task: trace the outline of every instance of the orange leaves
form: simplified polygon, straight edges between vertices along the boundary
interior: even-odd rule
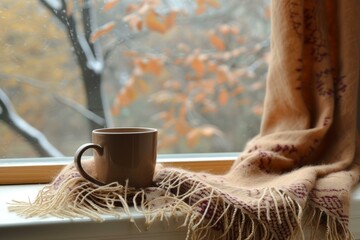
[[[199,142],[200,138],[205,137],[210,137],[217,136],[222,137],[223,135],[223,134],[219,129],[214,126],[210,125],[206,125],[201,127],[195,128],[189,132],[186,136],[186,142],[189,147],[195,147]]]
[[[148,56],[150,57],[144,56],[140,56],[138,52],[134,51],[124,51],[124,56],[128,58],[133,58],[134,69],[133,70],[133,74],[137,76],[142,76],[146,74],[152,74],[155,76],[159,76],[163,73],[164,69],[164,59],[163,59],[159,57]]]
[[[120,90],[116,96],[114,103],[111,110],[113,116],[114,115],[119,115],[120,111],[120,109],[129,105],[134,101],[135,101],[139,94],[141,93],[145,93],[147,92],[149,88],[146,82],[142,79],[133,77],[134,78],[130,78],[126,85]]]
[[[221,66],[217,66],[216,70],[215,68],[216,79],[219,84],[227,83],[231,84],[235,82],[234,77],[227,65],[219,65]]]
[[[220,7],[220,3],[219,0],[207,0],[206,3],[210,6],[214,8],[219,8]]]
[[[126,14],[130,14],[135,12],[140,8],[139,4],[133,3],[129,3],[126,7],[125,12]]]
[[[195,73],[196,79],[198,79],[204,76],[207,71],[208,70],[206,65],[207,65],[206,61],[207,59],[206,55],[202,54],[198,54],[195,50],[195,53],[191,54],[190,54],[186,57],[184,61],[179,61],[178,64],[180,64],[189,65],[191,68]]]
[[[223,106],[227,104],[229,98],[227,90],[223,88],[223,90],[222,88],[219,92],[218,99],[218,101],[221,106]]]
[[[150,9],[147,14],[145,19],[146,25],[148,29],[156,32],[163,33],[167,32],[168,30],[172,28],[176,20],[177,12],[174,11],[169,13],[168,15],[162,16],[162,17],[157,14],[154,10]]]
[[[200,142],[201,138],[208,138],[216,136],[223,137],[223,133],[216,127],[212,125],[204,125],[197,127],[191,127],[187,118],[189,108],[189,106],[191,110],[191,104],[181,101],[178,105],[177,115],[174,115],[174,112],[162,112],[153,117],[154,120],[160,120],[164,121],[162,132],[166,131],[173,133],[167,135],[160,138],[159,147],[163,148],[170,147],[174,144],[177,144],[180,139],[180,137],[184,136],[188,147],[195,147]]]
[[[235,81],[234,76],[227,65],[223,64],[220,64],[220,65],[213,61],[209,60],[207,56],[202,54],[196,54],[195,52],[195,54],[188,56],[186,60],[185,59],[185,64],[188,64],[194,72],[195,76],[194,80],[198,80],[205,77],[205,76],[214,75],[216,75],[212,77],[215,77],[219,84],[229,83],[231,84]]]
[[[168,104],[168,103],[172,104],[177,103],[181,103],[184,99],[184,95],[180,93],[175,93],[171,91],[166,90],[162,90],[155,93],[150,97],[149,101],[159,104]]]
[[[135,101],[136,96],[136,92],[135,92],[133,84],[128,84],[130,85],[126,85],[120,92],[117,97],[119,104],[119,106],[126,106],[130,104],[134,99]]]
[[[175,24],[177,16],[177,11],[171,11],[164,15],[160,15],[155,11],[155,7],[159,4],[156,1],[152,2],[150,1],[141,5],[131,4],[127,7],[130,8],[127,10],[128,14],[124,18],[123,16],[123,21],[128,23],[131,29],[138,31],[141,31],[143,28],[143,26],[146,26],[148,30],[164,34],[170,30]]]
[[[163,69],[163,63],[162,59],[158,58],[138,58],[134,60],[134,66],[135,64],[137,74],[142,75],[148,73],[150,73],[156,76],[158,76],[162,73]]]
[[[188,133],[191,128],[190,127],[187,122],[185,118],[180,118],[177,122],[176,120],[175,128],[176,132],[182,135],[184,135]]]
[[[136,78],[135,83],[135,87],[139,92],[143,93],[147,93],[149,91],[149,87],[147,83],[142,79],[138,78]]]
[[[129,25],[131,29],[139,31],[141,31],[143,27],[143,21],[141,17],[137,15],[129,15],[129,17],[128,18],[124,18],[124,21],[128,22]]]
[[[230,43],[238,43],[242,44],[246,41],[244,37],[239,35],[239,31],[238,27],[229,25],[227,24],[223,24],[214,29],[210,30],[208,33],[208,39],[211,45],[217,50],[223,53],[218,53],[215,55],[218,59],[229,60],[230,58],[239,56],[243,49],[239,49],[233,48],[230,50],[232,44]],[[226,49],[230,49],[226,52],[225,51]],[[235,44],[238,45],[240,44]]]
[[[203,78],[206,76],[212,75],[212,78],[215,78],[219,85],[220,84],[233,84],[235,81],[235,76],[230,70],[228,66],[224,64],[220,64],[220,65],[213,61],[208,61],[206,60],[206,56],[200,55],[196,56],[192,56],[187,59],[191,67],[194,71],[195,73],[196,79]],[[204,82],[210,82],[205,79],[201,80]],[[210,87],[214,87],[216,86],[212,86]],[[203,87],[207,88],[206,86]]]
[[[115,26],[115,22],[112,21],[100,27],[91,34],[90,38],[90,42],[94,43],[96,41],[101,37],[107,34],[113,30]]]
[[[244,113],[241,117],[245,119],[249,116],[256,118],[254,114],[261,115],[263,109],[258,103],[261,99],[261,94],[255,91],[263,89],[264,85],[252,75],[251,70],[257,73],[263,71],[245,66],[259,57],[255,53],[264,54],[258,50],[249,49],[254,45],[246,34],[247,29],[236,27],[236,21],[229,21],[225,24],[220,23],[207,29],[201,25],[201,31],[194,27],[183,33],[181,28],[172,29],[177,24],[177,20],[181,12],[170,10],[166,7],[162,8],[160,0],[140,0],[120,8],[126,13],[122,20],[127,23],[130,29],[137,31],[149,31],[164,34],[170,31],[172,33],[164,37],[148,33],[149,41],[142,46],[135,46],[137,42],[131,46],[132,52],[128,51],[124,62],[133,68],[131,75],[134,81],[123,88],[117,97],[118,108],[124,108],[140,97],[140,91],[146,91],[150,88],[149,94],[145,97],[152,109],[143,110],[147,113],[157,108],[159,113],[152,116],[151,121],[161,129],[162,136],[159,140],[159,148],[171,148],[175,146],[179,152],[186,146],[202,149],[210,148],[213,137],[223,137],[221,131],[213,125],[205,124],[219,121],[216,116],[219,112],[232,111],[232,108],[247,108],[247,111],[234,111],[228,114]],[[201,14],[211,8],[219,8],[221,2],[217,0],[196,0],[197,14]],[[118,2],[113,0],[105,4],[104,9],[109,10]],[[264,66],[253,64],[259,68]],[[250,44],[243,44],[248,40]],[[260,62],[265,60],[261,56]],[[254,56],[246,58],[249,54]],[[147,49],[151,53],[146,53]]]
[[[164,18],[164,22],[165,26],[169,29],[173,27],[175,25],[177,16],[178,13],[176,11],[172,11],[169,13]]]
[[[120,91],[117,96],[117,100],[118,104],[120,107],[129,105],[135,98],[136,97],[136,93],[134,88],[135,84],[134,85],[135,81],[134,79],[131,79],[128,84],[123,87]]]
[[[222,39],[215,34],[214,32],[210,32],[209,35],[209,40],[212,45],[218,50],[220,51],[224,51],[225,49],[225,45]]]
[[[169,31],[175,24],[178,12],[174,10],[168,12],[167,14],[161,15],[156,12],[156,8],[161,4],[161,1],[155,0],[144,0],[139,3],[127,3],[125,10],[125,14],[122,18],[123,21],[129,24],[130,28],[133,30],[139,31],[143,30],[143,27],[146,26],[148,30],[160,33],[165,33]],[[103,7],[103,11],[108,11],[114,8],[121,0],[107,0]],[[96,41],[99,36],[94,34],[92,41]],[[101,30],[98,34],[103,35]]]
[[[146,24],[149,30],[155,31],[161,33],[165,33],[167,29],[164,23],[163,23],[155,12],[156,11],[150,10],[152,11],[149,11],[146,17]]]
[[[148,61],[144,70],[146,72],[152,73],[153,74],[157,76],[159,76],[161,74],[163,67],[160,59],[156,58],[153,58]]]
[[[191,62],[191,66],[194,71],[195,72],[197,77],[202,77],[204,75],[205,71],[205,65],[203,61],[200,57],[194,57]]]
[[[219,0],[196,0],[197,7],[196,12],[195,10],[196,15],[200,15],[204,13],[209,8],[207,7],[218,8],[220,7],[220,3]]]
[[[103,9],[104,11],[108,11],[114,7],[114,6],[120,2],[120,0],[107,0],[104,5]]]
[[[204,101],[206,97],[206,94],[203,92],[199,92],[199,93],[195,95],[194,100],[195,103],[200,103]]]

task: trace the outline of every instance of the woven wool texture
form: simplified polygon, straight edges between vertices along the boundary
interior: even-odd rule
[[[135,189],[115,183],[99,187],[82,178],[73,165],[67,166],[54,181],[43,189],[33,203],[14,202],[9,209],[27,217],[52,215],[63,217],[85,216],[101,221],[103,213],[119,216],[123,213],[130,214],[129,205],[144,213],[149,226],[156,219],[165,219],[166,214],[176,216],[180,211],[185,218],[184,226],[188,228],[187,238],[192,239],[311,239],[352,239],[348,226],[351,191],[359,181],[360,171],[358,132],[356,126],[360,56],[360,37],[359,32],[360,0],[337,1],[329,0],[291,0],[286,1],[272,1],[271,12],[272,32],[271,59],[269,68],[263,118],[259,134],[249,142],[242,153],[227,174],[221,175],[194,172],[157,166],[154,181],[154,186],[146,189]],[[93,171],[91,162],[87,166],[89,172]]]

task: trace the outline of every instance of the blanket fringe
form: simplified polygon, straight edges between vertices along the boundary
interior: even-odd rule
[[[181,173],[175,170],[164,175],[158,185],[161,189],[165,189],[168,194],[172,193],[182,202],[186,202],[190,208],[183,224],[188,227],[187,239],[236,239],[257,240],[280,239],[300,239],[304,239],[301,222],[302,212],[301,206],[282,190],[275,188],[266,188],[261,196],[254,205],[248,206],[235,203],[219,190],[201,181],[196,180],[196,176],[190,176],[186,173]],[[278,225],[286,225],[291,233],[287,238],[278,235],[267,222],[276,220]],[[275,209],[266,204],[269,197],[273,200]],[[269,212],[273,210],[276,212],[276,219],[272,219]],[[251,206],[255,211],[249,212]],[[277,204],[280,200],[281,206]],[[285,222],[281,221],[285,218]]]
[[[130,211],[130,204],[137,211],[144,214],[145,223],[148,228],[157,220],[169,222],[170,217],[180,221],[179,227],[187,227],[186,240],[219,239],[234,239],[257,240],[286,239],[292,240],[305,239],[303,226],[310,226],[310,239],[326,239],[331,240],[353,239],[348,228],[327,212],[311,206],[304,211],[298,202],[285,191],[274,187],[263,189],[261,196],[251,204],[237,201],[221,191],[202,181],[197,180],[196,176],[174,170],[162,172],[157,178],[157,187],[146,189],[138,189],[130,188],[127,184],[123,186],[117,183],[112,183],[105,186],[98,186],[85,180],[73,169],[69,169],[65,174],[61,175],[50,185],[45,186],[38,194],[35,200],[26,202],[14,201],[10,203],[9,210],[15,212],[24,217],[44,217],[49,215],[62,218],[73,217],[88,217],[96,221],[104,221],[103,215],[110,215],[120,218],[125,215],[137,226]],[[321,226],[326,226],[325,233],[319,238],[318,234]],[[284,234],[278,235],[283,230]],[[308,217],[304,221],[304,215]]]
[[[353,240],[355,239],[350,230],[347,224],[339,220],[339,218],[328,211],[325,210],[318,207],[312,206],[311,207],[310,203],[305,211],[307,216],[305,220],[303,220],[303,224],[306,228],[308,230],[308,234],[306,239],[315,240],[320,240],[324,239],[331,240]]]
[[[119,218],[125,214],[133,221],[127,201],[127,195],[133,191],[127,184],[123,186],[117,183],[112,183],[105,186],[98,186],[83,179],[74,169],[70,168],[65,173],[56,178],[52,184],[44,186],[40,191],[32,203],[29,198],[28,202],[20,201],[14,201],[10,203],[8,209],[26,218],[52,216],[62,218],[87,217],[95,221],[104,221],[102,215],[112,215]],[[115,209],[119,208],[120,204],[121,211]]]

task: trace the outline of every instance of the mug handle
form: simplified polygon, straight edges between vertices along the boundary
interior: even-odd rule
[[[86,173],[81,164],[81,158],[84,152],[90,148],[94,148],[100,156],[101,155],[103,154],[103,147],[97,144],[91,143],[86,143],[79,147],[75,154],[74,159],[75,166],[81,175],[86,179],[91,182],[101,186],[105,185],[105,184],[92,177],[87,173]]]

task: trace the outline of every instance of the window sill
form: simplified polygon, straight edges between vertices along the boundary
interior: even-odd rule
[[[170,219],[169,223],[158,221],[153,224],[150,229],[146,229],[144,216],[133,209],[132,215],[137,225],[141,231],[132,223],[126,214],[121,220],[114,217],[104,216],[105,221],[101,223],[94,222],[86,218],[71,219],[49,218],[36,218],[24,219],[7,210],[7,203],[13,200],[25,200],[34,198],[43,185],[37,184],[26,185],[23,183],[45,183],[50,182],[57,173],[66,165],[72,162],[73,158],[65,157],[66,158],[36,159],[1,159],[0,164],[0,237],[8,240],[17,239],[27,240],[78,239],[94,239],[99,240],[104,239],[108,240],[113,239],[136,239],[140,240],[144,239],[166,239],[183,240],[186,236],[186,228],[180,228],[181,222],[181,215],[178,222],[174,219]],[[193,154],[159,155],[157,161],[165,166],[181,167],[193,171],[204,171],[219,174],[226,172],[240,153],[220,153],[218,154]],[[19,185],[3,185],[5,184],[21,184]]]
[[[99,240],[104,239],[108,240],[113,239],[136,239],[140,240],[153,239],[169,239],[176,240],[185,239],[186,231],[184,227],[179,228],[181,222],[174,219],[170,219],[169,223],[159,221],[153,224],[150,229],[146,230],[143,214],[133,211],[133,216],[136,223],[141,231],[140,231],[129,221],[129,217],[125,215],[122,219],[105,216],[105,221],[101,223],[95,222],[85,218],[72,219],[48,218],[36,218],[26,219],[19,217],[14,213],[8,212],[7,207],[7,203],[14,199],[19,200],[35,197],[38,191],[43,185],[18,185],[0,186],[0,236],[4,239],[10,240],[14,239],[33,240],[77,239],[81,240],[90,239],[94,239]],[[351,206],[350,221],[351,230],[356,239],[360,239],[360,186],[354,192]]]
[[[16,184],[47,183],[51,181],[63,167],[72,162],[74,158],[68,157],[57,158],[11,159],[0,159],[0,184]],[[164,154],[158,155],[157,162],[163,164],[164,166],[179,167],[193,171],[204,171],[215,174],[223,174],[230,168],[234,160],[238,157],[239,153],[210,153],[208,154]]]
[[[27,200],[28,197],[32,198],[35,197],[38,191],[43,185],[18,185],[0,186],[0,233],[1,239],[12,240],[45,240],[66,239],[71,240],[75,239],[82,240],[89,239],[100,240],[104,239],[108,240],[113,239],[131,239],[146,240],[153,239],[166,240],[170,239],[181,240],[185,239],[186,231],[185,227],[179,228],[181,221],[176,222],[175,218],[170,220],[169,223],[159,221],[153,224],[150,229],[146,230],[143,214],[136,212],[133,208],[132,215],[141,232],[137,229],[135,225],[129,221],[129,217],[124,214],[123,218],[119,219],[109,216],[104,216],[105,221],[101,223],[95,222],[87,218],[65,219],[52,217],[46,218],[31,218],[27,219],[20,217],[13,213],[7,210],[7,203],[13,200]]]

